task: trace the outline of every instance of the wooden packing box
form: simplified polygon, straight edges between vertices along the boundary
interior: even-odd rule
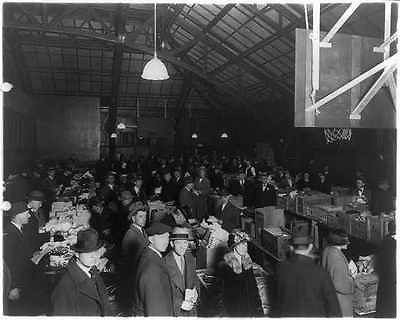
[[[262,232],[262,246],[276,257],[282,260],[285,260],[289,249],[290,242],[291,236],[287,233],[282,231],[278,228],[264,228]]]
[[[301,236],[309,236],[311,232],[311,222],[306,220],[302,220],[296,219],[292,221],[290,225],[290,229],[289,229],[292,234],[295,234]]]
[[[369,211],[369,207],[367,203],[363,204],[363,203],[352,202],[345,205],[344,206],[344,211],[357,211],[361,213],[367,212]]]
[[[376,310],[376,299],[378,283],[378,279],[377,275],[373,273],[369,274],[361,273],[356,276],[354,283],[354,296],[353,301],[354,311],[358,314],[365,314],[373,312]]]
[[[327,225],[328,225],[328,219],[331,215],[336,217],[336,213],[338,212],[342,212],[343,208],[339,206],[328,205],[324,205],[318,204],[320,205],[315,205],[311,207],[311,215],[315,218],[319,220],[323,223]]]
[[[283,209],[278,209],[274,206],[268,206],[261,208],[257,208],[255,209],[256,215],[262,216],[263,222],[263,227],[283,227],[285,224],[285,220],[284,213]],[[261,217],[259,218],[261,222]]]
[[[247,233],[252,239],[255,239],[256,237],[256,231],[254,219],[247,217],[243,217],[242,215],[241,220],[241,229]]]
[[[369,229],[368,234],[368,240],[375,242],[377,242],[383,239],[384,229],[383,219],[379,216],[370,216],[366,218],[368,219],[368,225]]]

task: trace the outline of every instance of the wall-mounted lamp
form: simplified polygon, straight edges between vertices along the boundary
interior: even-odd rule
[[[12,84],[8,82],[4,82],[3,84],[2,82],[1,88],[0,88],[2,92],[8,92],[12,90],[13,86]]]
[[[197,133],[193,133],[191,137],[193,138],[191,139],[197,139],[198,137]]]
[[[117,138],[117,133],[113,133],[109,136],[114,139]]]
[[[6,211],[10,210],[12,206],[10,202],[9,201],[6,201],[2,202],[0,206],[0,210],[5,211]]]
[[[223,139],[227,139],[228,138],[228,134],[225,132],[224,131],[221,135],[222,140]]]

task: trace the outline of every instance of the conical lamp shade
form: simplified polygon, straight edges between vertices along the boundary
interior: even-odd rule
[[[145,66],[141,77],[144,79],[149,80],[165,80],[169,79],[169,77],[167,69],[163,62],[155,55]]]

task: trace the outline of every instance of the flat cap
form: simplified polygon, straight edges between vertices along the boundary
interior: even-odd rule
[[[165,224],[159,222],[155,222],[149,226],[146,230],[146,233],[149,235],[147,236],[159,235],[172,232],[172,228],[169,226]]]

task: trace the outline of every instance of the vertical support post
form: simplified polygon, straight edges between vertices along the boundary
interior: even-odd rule
[[[312,73],[312,81],[313,91],[319,90],[319,74],[320,52],[320,4],[317,0],[313,5],[313,25],[312,38],[313,50]]]

